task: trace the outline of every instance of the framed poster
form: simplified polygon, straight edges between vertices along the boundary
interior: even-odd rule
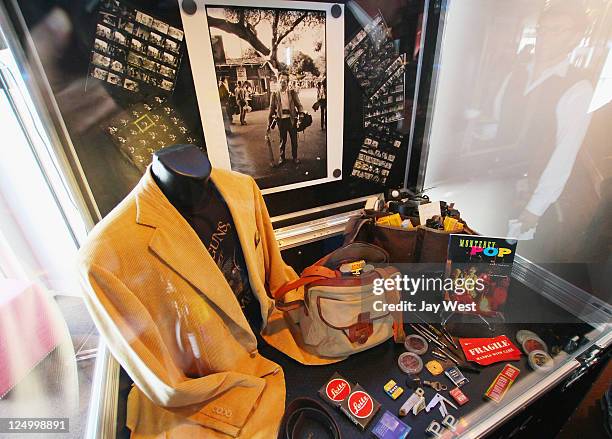
[[[335,181],[342,179],[344,76],[344,8],[338,4],[340,15],[334,18],[331,11],[333,3],[269,0],[254,3],[241,0],[196,0],[197,8],[193,14],[181,13],[208,154],[213,166],[248,174],[255,178],[263,193],[273,193]]]

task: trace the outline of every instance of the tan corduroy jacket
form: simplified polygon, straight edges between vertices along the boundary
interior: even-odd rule
[[[284,374],[279,366],[258,354],[256,339],[228,283],[192,228],[165,197],[151,176],[149,168],[136,188],[110,213],[93,230],[79,253],[79,266],[86,289],[85,300],[96,324],[113,354],[135,383],[128,397],[127,425],[135,438],[275,438],[285,404]],[[251,177],[227,171],[212,170],[211,178],[225,200],[233,217],[248,269],[251,288],[259,301],[264,324],[262,334],[269,344],[304,364],[322,364],[331,362],[312,355],[300,348],[299,335],[275,306],[268,293],[297,275],[282,260],[261,193]]]

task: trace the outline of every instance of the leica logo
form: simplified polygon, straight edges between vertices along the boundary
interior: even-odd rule
[[[373,402],[370,396],[366,393],[362,391],[357,391],[350,395],[348,403],[349,409],[354,416],[358,418],[366,418],[372,414],[373,408]]]
[[[327,384],[326,389],[326,393],[329,399],[339,402],[344,400],[349,394],[351,389],[349,384],[345,380],[336,378],[332,380]]]

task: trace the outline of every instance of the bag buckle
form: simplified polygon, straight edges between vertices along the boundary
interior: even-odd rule
[[[366,261],[362,259],[357,261],[345,263],[340,266],[339,271],[343,274],[351,274],[354,276],[359,276],[366,265]]]
[[[373,324],[370,318],[370,312],[363,312],[358,315],[358,322],[348,328],[349,330],[348,337],[351,342],[354,343],[364,344],[373,333]]]

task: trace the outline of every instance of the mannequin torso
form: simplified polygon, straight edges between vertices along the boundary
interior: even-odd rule
[[[174,145],[158,151],[154,154],[151,172],[155,181],[169,201],[185,219],[196,233],[212,258],[222,272],[231,288],[234,292],[246,317],[255,333],[258,334],[261,324],[261,314],[259,305],[250,287],[246,264],[233,219],[225,201],[210,178],[212,168],[209,160],[205,153],[194,145]]]
[[[152,176],[166,197],[177,209],[190,207],[198,203],[204,195],[205,189],[210,186],[209,181],[212,166],[206,154],[195,145],[173,145],[154,152],[151,170]]]

